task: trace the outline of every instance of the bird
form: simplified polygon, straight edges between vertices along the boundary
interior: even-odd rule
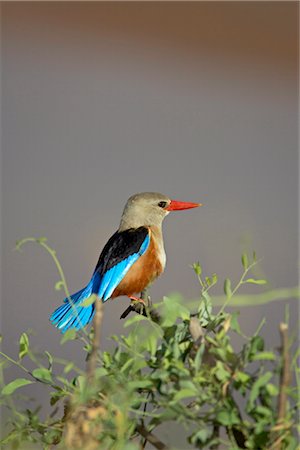
[[[154,192],[143,192],[131,196],[125,205],[118,230],[112,235],[102,250],[90,281],[87,286],[65,299],[63,304],[56,309],[50,317],[50,322],[63,333],[70,329],[80,330],[91,322],[95,313],[95,303],[86,301],[94,294],[103,302],[121,296],[127,296],[133,301],[143,302],[135,294],[142,292],[164,271],[166,263],[166,255],[163,242],[162,225],[164,219],[171,211],[184,210],[199,207],[202,203],[185,202],[173,200],[162,194]]]

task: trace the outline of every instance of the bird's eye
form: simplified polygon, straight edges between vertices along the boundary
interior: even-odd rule
[[[160,201],[158,204],[159,207],[164,208],[167,206],[167,202],[163,201]]]

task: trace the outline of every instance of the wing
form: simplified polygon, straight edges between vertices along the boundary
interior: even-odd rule
[[[120,232],[116,232],[109,240],[101,253],[94,272],[93,278],[95,283],[93,291],[104,301],[108,300],[117,286],[124,277],[130,268],[147,250],[150,242],[150,232],[148,228],[144,227],[140,227],[136,229],[131,229]]]

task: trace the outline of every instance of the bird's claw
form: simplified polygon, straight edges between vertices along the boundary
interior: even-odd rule
[[[146,301],[144,299],[133,296],[128,297],[130,298],[132,304],[136,304],[138,303],[144,305],[142,306],[147,306]]]

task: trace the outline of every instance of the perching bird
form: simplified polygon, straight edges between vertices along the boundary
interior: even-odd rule
[[[171,211],[188,209],[198,207],[202,204],[171,200],[163,194],[148,192],[136,194],[129,198],[125,206],[118,231],[110,238],[101,253],[92,277],[87,286],[64,300],[64,304],[55,310],[50,319],[52,323],[64,333],[70,328],[81,329],[92,321],[95,311],[95,304],[81,306],[83,302],[93,294],[97,295],[103,302],[122,295],[127,296],[131,299],[138,300],[133,294],[141,292],[148,286],[164,271],[166,260],[162,232],[162,222],[166,215]]]

